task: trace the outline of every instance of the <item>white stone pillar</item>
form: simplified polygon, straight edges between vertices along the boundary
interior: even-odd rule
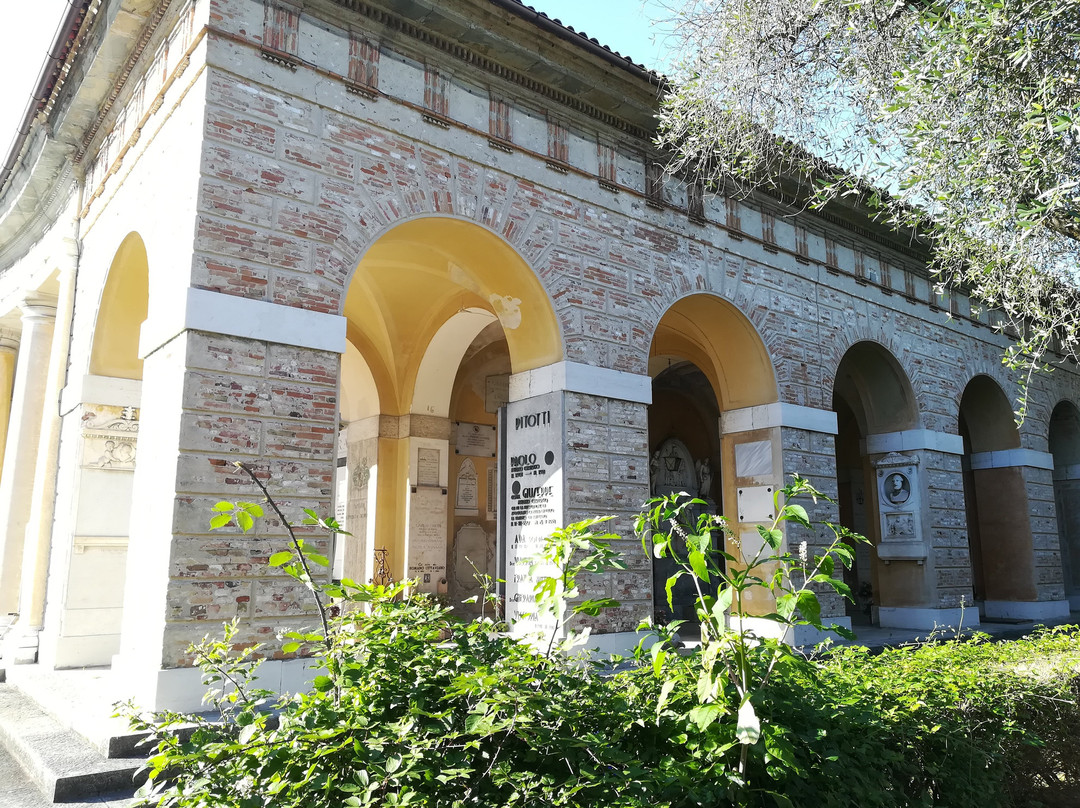
[[[18,333],[0,330],[0,480],[3,480],[3,469],[4,455],[12,400],[13,388],[18,349]]]
[[[56,489],[61,421],[59,410],[59,399],[66,380],[69,339],[74,302],[77,251],[72,248],[69,265],[60,271],[58,304],[55,310],[55,327],[48,360],[42,407],[38,411],[40,420],[39,435],[28,518],[23,538],[22,567],[19,598],[19,620],[5,639],[5,658],[17,664],[32,663],[37,660],[38,639],[43,623]]]
[[[37,296],[27,298],[22,305],[22,331],[16,368],[4,461],[4,474],[0,484],[0,605],[0,614],[14,613],[19,605],[20,582],[25,532],[30,516],[41,422],[49,376],[49,361],[56,314],[56,300],[50,297]]]

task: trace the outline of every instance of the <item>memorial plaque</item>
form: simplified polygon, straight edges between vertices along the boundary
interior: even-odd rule
[[[735,455],[736,477],[765,477],[773,475],[773,466],[772,445],[771,441],[766,440],[735,444]]]
[[[537,575],[554,574],[554,570],[530,572],[533,561],[541,552],[545,538],[564,522],[565,481],[564,476],[563,395],[561,391],[511,403],[507,406],[506,441],[508,461],[501,473],[501,492],[505,499],[506,571],[506,615],[516,635],[549,634],[555,628],[552,619],[539,620],[535,612],[534,580]]]
[[[419,487],[410,497],[408,536],[408,577],[418,581],[418,592],[437,593],[440,582],[445,579],[447,572],[447,499],[442,489]]]
[[[345,458],[339,458],[336,470],[335,513],[334,517],[342,530],[346,530],[347,519],[349,474]]]
[[[420,486],[431,486],[436,487],[440,485],[440,454],[438,449],[428,448],[417,448],[417,479],[416,484]]]
[[[486,512],[486,517],[489,521],[493,521],[497,519],[498,502],[498,469],[496,465],[490,465],[487,470]]]
[[[496,426],[470,423],[456,423],[456,431],[455,450],[457,454],[491,458],[495,457],[497,445],[496,436]]]
[[[455,515],[464,516],[479,514],[478,476],[474,463],[471,458],[465,458],[460,465],[456,479]]]

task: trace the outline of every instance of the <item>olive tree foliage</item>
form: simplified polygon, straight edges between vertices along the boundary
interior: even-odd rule
[[[1020,337],[1007,358],[1030,375],[1049,345],[1075,357],[1080,347],[1080,84],[1080,0],[690,0],[677,15],[676,34],[685,60],[675,72],[661,112],[660,143],[674,155],[672,170],[697,176],[712,190],[763,188],[800,204],[823,205],[841,195],[854,195],[889,224],[930,244],[937,281],[964,288],[987,305],[1001,309]]]

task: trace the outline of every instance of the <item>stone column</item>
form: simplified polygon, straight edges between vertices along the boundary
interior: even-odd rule
[[[212,505],[221,500],[259,501],[260,491],[233,464],[237,460],[259,471],[287,518],[302,518],[303,508],[328,513],[334,480],[339,355],[345,348],[345,318],[190,288],[184,306],[173,306],[147,318],[141,333],[140,353],[144,361],[138,449],[132,495],[139,512],[131,521],[119,652],[113,663],[118,696],[132,698],[144,708],[198,710],[204,689],[187,649],[190,642],[220,631],[221,622],[237,617],[241,623],[236,643],[262,643],[267,660],[260,670],[261,685],[280,691],[305,688],[311,677],[308,660],[280,653],[279,632],[317,625],[318,618],[307,588],[266,564],[270,555],[289,546],[285,529],[270,512],[246,535],[234,526],[211,531]],[[329,536],[304,528],[303,537],[322,554],[330,550]]]
[[[1051,454],[1023,448],[973,453],[970,460],[977,493],[981,530],[983,563],[986,570],[986,597],[983,606],[986,618],[1039,620],[1067,617],[1071,608],[1063,590],[1053,497],[1053,458]]]
[[[649,494],[649,471],[647,405],[651,403],[652,386],[650,377],[570,362],[561,362],[511,376],[505,432],[500,438],[502,448],[499,488],[503,503],[499,556],[504,557],[508,617],[532,612],[533,584],[529,559],[553,528],[592,516],[615,515],[602,529],[618,536],[612,543],[629,569],[578,581],[583,597],[613,597],[621,604],[588,621],[594,631],[588,645],[604,652],[626,653],[637,643],[636,625],[653,614],[651,560],[633,534],[633,517]]]
[[[9,419],[10,415],[18,349],[18,333],[0,329],[0,482],[3,478],[3,465]]]
[[[864,450],[873,471],[867,494],[877,568],[875,588],[880,626],[932,631],[935,627],[978,626],[979,616],[973,607],[970,565],[965,525],[963,485],[960,458],[964,451],[961,436],[921,428],[865,436]]]
[[[729,544],[728,551],[748,559],[757,554],[763,544],[757,526],[770,524],[776,515],[775,492],[787,483],[791,474],[799,473],[829,496],[835,496],[837,485],[833,439],[838,429],[835,412],[781,402],[771,404],[726,411],[721,415],[722,470],[725,505],[724,510],[731,528],[739,538],[738,548]],[[825,622],[851,629],[851,619],[844,614],[843,602],[825,594],[822,598],[822,615]],[[779,638],[794,645],[814,644],[826,638],[810,627],[797,627]],[[774,610],[774,602],[769,592],[752,591],[747,611],[760,615]],[[748,627],[763,635],[778,636],[779,624],[748,615],[745,619]],[[836,520],[834,508],[822,503],[815,507],[804,501],[811,518]],[[803,535],[786,540],[807,541],[809,545],[823,544],[831,537]]]
[[[31,663],[37,660],[38,638],[43,622],[56,489],[61,421],[59,411],[59,399],[66,377],[70,330],[74,301],[77,254],[73,249],[70,264],[60,271],[58,306],[55,310],[55,321],[60,327],[55,328],[48,360],[42,407],[39,411],[39,435],[33,479],[33,487],[24,539],[18,621],[6,638],[5,646],[19,650],[4,656],[14,663]]]
[[[42,413],[46,405],[45,396],[49,378],[49,360],[56,314],[56,300],[48,296],[32,296],[22,303],[22,331],[16,368],[0,492],[0,614],[13,613],[18,609],[25,533],[30,516]]]

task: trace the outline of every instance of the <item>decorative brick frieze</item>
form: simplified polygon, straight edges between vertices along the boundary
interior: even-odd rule
[[[300,13],[299,9],[280,0],[264,0],[265,6],[262,42],[262,56],[272,61],[295,70],[300,63],[298,56],[298,40]]]
[[[349,91],[360,94],[372,99],[378,98],[380,49],[378,45],[367,38],[353,32],[349,38],[349,65],[348,69]]]

